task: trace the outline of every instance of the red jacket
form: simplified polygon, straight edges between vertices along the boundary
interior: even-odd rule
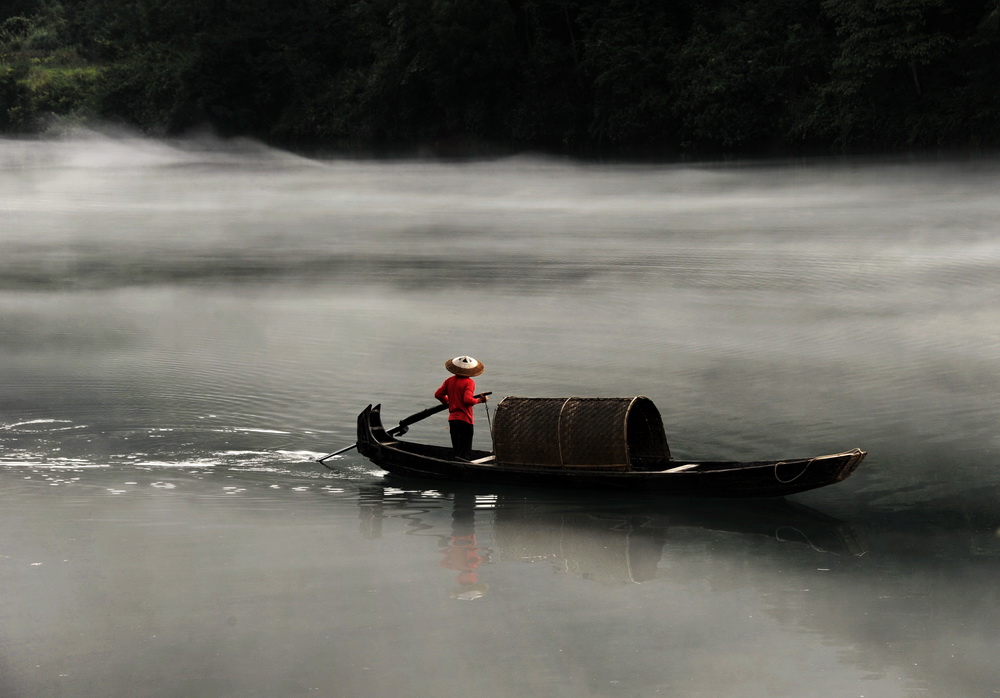
[[[449,420],[461,420],[470,424],[474,424],[473,407],[481,401],[474,396],[475,390],[475,382],[470,378],[462,376],[454,375],[444,381],[440,388],[434,394],[435,398],[448,405],[449,413]]]

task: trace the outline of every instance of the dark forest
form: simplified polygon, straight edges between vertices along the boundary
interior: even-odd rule
[[[35,134],[67,124],[121,124],[155,135],[178,135],[199,127],[287,146],[363,149],[433,147],[439,148],[651,153],[876,151],[996,147],[1000,142],[1000,5],[997,0],[416,0],[7,0],[0,7],[0,133]]]

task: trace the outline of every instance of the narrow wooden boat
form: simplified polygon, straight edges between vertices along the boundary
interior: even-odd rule
[[[538,398],[506,397],[499,403],[492,421],[494,452],[475,451],[470,461],[454,459],[449,447],[399,440],[406,428],[384,429],[379,405],[365,407],[358,417],[358,451],[381,468],[396,476],[503,485],[565,487],[613,491],[625,490],[704,497],[780,497],[833,484],[849,477],[867,454],[860,448],[828,455],[747,462],[723,461],[672,460],[659,412],[650,399],[640,396],[629,398]]]

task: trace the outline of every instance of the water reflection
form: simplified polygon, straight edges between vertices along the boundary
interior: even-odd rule
[[[588,496],[538,499],[516,492],[484,492],[473,489],[407,490],[379,485],[362,486],[358,499],[361,535],[367,539],[381,539],[386,521],[403,519],[407,535],[437,538],[439,565],[455,572],[451,598],[465,600],[480,599],[490,591],[488,566],[515,563],[546,563],[555,574],[568,574],[614,587],[648,582],[660,578],[670,562],[669,547],[672,532],[684,531],[695,534],[724,533],[763,538],[810,547],[817,555],[862,556],[868,548],[851,524],[807,507],[784,500],[739,503],[602,498]],[[450,511],[450,525],[441,524],[441,511]]]
[[[1000,161],[697,166],[591,167],[526,158],[480,163],[306,161],[270,151],[172,146],[133,139],[73,138],[54,143],[0,141],[0,473],[5,474],[1,695],[131,695],[157,685],[161,695],[304,695],[336,688],[342,695],[611,696],[776,696],[981,696],[996,693],[1000,557],[997,413]],[[872,453],[863,471],[843,484],[795,498],[821,511],[786,504],[685,503],[520,491],[404,491],[354,453],[342,458],[337,475],[307,469],[306,461],[354,441],[354,416],[368,401],[389,401],[399,417],[426,407],[442,359],[460,352],[481,356],[491,368],[485,388],[507,395],[649,395],[661,408],[673,449],[682,454],[741,460],[859,444]],[[414,440],[448,440],[443,418],[418,425]],[[59,556],[36,568],[34,552],[54,545]]]
[[[475,523],[476,508],[474,499],[464,496],[455,500],[452,512],[451,534],[443,544],[441,551],[442,557],[439,564],[444,568],[455,571],[457,575],[455,579],[456,587],[451,593],[451,597],[460,600],[475,600],[485,595],[489,588],[488,584],[479,580],[478,571],[480,565],[491,561],[491,548],[479,546],[476,538]]]

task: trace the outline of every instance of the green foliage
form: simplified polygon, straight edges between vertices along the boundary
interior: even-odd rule
[[[515,147],[580,149],[609,148],[673,150],[817,147],[888,148],[1000,143],[1000,98],[998,94],[1000,14],[996,0],[769,0],[369,0],[10,0],[0,14],[0,130],[42,128],[51,115],[92,114],[156,133],[176,133],[207,122],[223,133],[253,135],[276,142],[352,144],[356,147],[489,142]]]
[[[29,129],[32,115],[30,108],[30,92],[26,84],[27,66],[4,66],[0,65],[0,131],[19,132]]]
[[[678,5],[671,7],[657,1],[633,2],[626,0],[612,0],[606,4],[592,6],[582,16],[585,29],[582,66],[589,83],[593,85],[593,113],[589,132],[599,140],[615,144],[633,143],[655,145],[671,143],[679,128],[676,109],[677,91],[674,78],[689,19]]]
[[[47,65],[36,59],[32,62],[12,67],[0,67],[0,130],[15,132],[30,132],[44,128],[56,117],[79,115],[86,110],[99,72],[95,67],[79,67],[71,68]]]
[[[5,0],[0,7],[0,26],[8,19],[12,17],[29,17],[35,15],[40,5],[39,0]]]
[[[182,77],[188,64],[188,55],[169,44],[149,44],[137,50],[126,59],[111,65],[101,73],[94,87],[94,108],[97,115],[105,119],[125,121],[149,133],[174,133],[193,123],[188,115],[191,109],[186,86]]]
[[[940,90],[949,88],[945,81],[949,54],[955,41],[942,30],[949,10],[945,0],[883,0],[873,3],[867,0],[823,0],[823,8],[835,23],[840,48],[832,60],[831,78],[819,93],[821,110],[833,116],[827,133],[843,144],[855,139],[876,143],[892,133],[912,143],[923,137],[911,128],[927,113],[927,96],[935,100],[940,98]]]
[[[973,145],[995,145],[1000,143],[1000,91],[996,87],[1000,82],[997,57],[1000,53],[1000,2],[995,0],[984,7],[982,15],[974,18],[975,22],[956,49],[956,54],[960,59],[957,67],[960,74],[960,82],[955,88],[953,101],[949,106],[949,132],[967,133]],[[951,141],[959,141],[956,136]]]
[[[30,132],[43,129],[56,118],[78,114],[86,110],[98,71],[95,66],[84,64],[71,46],[63,40],[66,23],[59,4],[45,1],[18,4],[21,9],[33,13],[7,16],[0,24],[0,130],[12,132]]]
[[[511,136],[515,143],[574,148],[587,143],[590,120],[591,90],[583,74],[582,35],[580,25],[581,3],[576,0],[522,0],[518,2],[511,2],[518,77],[513,87],[515,102],[509,118]]]
[[[681,138],[688,145],[711,144],[727,147],[757,146],[771,143],[791,132],[800,100],[811,84],[824,79],[824,49],[827,44],[822,19],[813,3],[796,0],[773,1],[756,0],[730,4],[724,13],[698,19],[679,53],[674,79],[679,95],[676,111],[681,122]]]
[[[86,105],[99,74],[98,69],[91,67],[49,67],[38,65],[29,70],[27,83],[32,93],[32,103],[35,110],[56,115],[66,115]]]

